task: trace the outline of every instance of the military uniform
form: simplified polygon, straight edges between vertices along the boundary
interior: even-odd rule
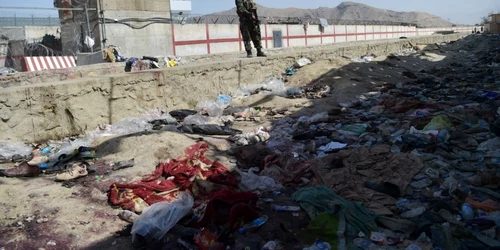
[[[257,7],[255,2],[252,0],[235,0],[236,5],[237,13],[240,19],[240,29],[247,54],[250,58],[252,55],[252,49],[251,42],[253,42],[254,46],[257,50],[257,56],[266,56],[262,51],[261,34],[260,27],[260,23],[257,19],[256,14]]]

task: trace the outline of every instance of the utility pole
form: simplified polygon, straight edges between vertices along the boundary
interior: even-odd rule
[[[86,18],[87,28],[87,36],[90,38],[92,38],[92,34],[90,26],[90,22],[88,12],[88,5],[89,4],[85,3],[84,8]],[[90,46],[91,51],[93,54],[94,50],[93,52],[93,46]]]

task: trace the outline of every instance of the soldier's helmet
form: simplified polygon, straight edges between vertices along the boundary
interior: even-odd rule
[[[254,10],[258,9],[257,8],[257,4],[252,0],[249,0],[247,1],[249,9]]]

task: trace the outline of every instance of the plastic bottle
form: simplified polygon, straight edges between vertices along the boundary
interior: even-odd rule
[[[401,151],[399,147],[397,145],[393,144],[391,148],[391,152],[394,153],[400,153]]]
[[[464,203],[462,206],[461,210],[462,214],[462,218],[466,221],[468,221],[474,219],[474,211],[472,207],[468,203]]]
[[[39,165],[39,166],[41,170],[46,170],[52,168],[54,165],[55,167],[56,162],[50,162],[46,163],[43,163]]]
[[[192,244],[188,242],[181,239],[179,239],[178,238],[177,243],[183,247],[188,250],[194,250],[199,249],[199,248]]]
[[[445,129],[441,130],[440,130],[437,137],[437,141],[441,143],[445,143],[448,140],[449,136],[449,132]]]
[[[486,211],[500,211],[500,203],[490,199],[482,201],[482,202],[475,201],[475,200],[469,197],[469,198],[466,199],[466,202],[470,204],[470,206],[474,208],[475,209],[480,209]]]
[[[322,242],[321,240],[317,240],[315,244],[315,245],[312,246],[307,248],[303,248],[303,250],[330,250],[332,249],[330,244],[328,243]]]
[[[270,241],[266,243],[261,249],[262,250],[275,250],[277,246],[277,243],[274,241]]]
[[[396,202],[396,206],[403,211],[407,211],[408,209],[407,207],[410,203],[411,202],[407,199],[401,199]]]
[[[279,212],[284,211],[295,212],[299,212],[301,210],[299,206],[286,206],[272,205],[272,210],[275,211],[281,211]]]
[[[415,244],[413,244],[409,245],[406,249],[407,250],[421,250],[423,249],[419,246]]]
[[[356,238],[358,239],[354,239],[353,243],[360,248],[366,250],[376,250],[380,249],[378,246],[371,241],[363,238]]]
[[[43,155],[46,154],[50,153],[51,151],[51,147],[47,147],[43,149],[39,152],[39,153]]]
[[[245,234],[244,233],[258,228],[264,224],[268,221],[268,216],[266,215],[264,215],[259,218],[247,224],[246,224],[240,228],[239,228],[238,232],[241,234]]]
[[[122,210],[118,215],[121,219],[130,223],[133,223],[134,221],[139,215],[135,214],[135,213],[128,210]]]
[[[426,208],[424,207],[418,207],[420,208],[416,208],[402,214],[401,215],[402,218],[413,218],[418,216],[422,214],[426,211]]]

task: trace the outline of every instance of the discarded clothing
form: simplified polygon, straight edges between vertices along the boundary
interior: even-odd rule
[[[237,192],[225,189],[223,189],[211,194],[206,201],[195,206],[193,213],[199,219],[193,222],[193,227],[204,227],[210,225],[224,225],[228,223],[230,229],[235,230],[247,223],[259,217],[255,204],[258,199],[257,195],[249,192]]]
[[[234,129],[232,129],[226,126],[220,126],[212,124],[208,124],[202,125],[190,124],[192,125],[183,125],[179,127],[178,128],[179,131],[190,134],[212,135],[233,135],[240,134],[243,132],[242,131]]]
[[[145,206],[164,201],[169,201],[173,200],[179,191],[190,189],[193,183],[196,178],[202,178],[217,184],[233,187],[237,187],[238,183],[235,177],[231,175],[223,165],[216,161],[212,161],[205,157],[205,153],[209,147],[207,142],[200,142],[185,149],[185,155],[165,163],[159,163],[155,171],[151,174],[146,175],[139,181],[124,184],[118,183],[112,184],[108,195],[110,203],[115,206],[119,206],[124,209],[140,213]]]
[[[262,145],[257,144],[255,145],[239,147],[234,150],[235,156],[238,163],[238,168],[245,169],[250,168],[256,166],[264,166],[264,159],[269,155],[274,155],[273,151],[267,147]]]
[[[336,214],[337,213],[345,217],[347,224],[347,232],[349,236],[354,236],[358,235],[360,231],[364,232],[367,236],[371,231],[377,230],[377,225],[375,221],[377,217],[373,212],[364,207],[362,203],[354,201],[347,201],[330,189],[324,186],[318,187],[309,187],[300,189],[293,195],[293,199],[300,204],[300,205],[308,214],[311,218],[313,220],[322,213]]]
[[[191,115],[194,115],[198,113],[197,111],[193,110],[183,109],[179,109],[181,110],[174,110],[169,112],[170,115],[174,118],[179,121],[183,121],[184,119],[185,118]]]
[[[395,204],[395,199],[386,194],[381,193],[365,187],[365,181],[369,181],[382,184],[387,183],[391,184],[399,190],[395,191],[402,196],[414,176],[422,170],[423,164],[417,156],[411,154],[399,153],[391,153],[390,147],[386,145],[381,145],[376,147],[368,148],[364,147],[355,149],[344,150],[337,153],[331,154],[326,157],[311,161],[312,168],[316,176],[320,183],[329,187],[346,199],[363,202],[367,207],[380,214],[392,214],[392,212],[383,205],[391,205]],[[334,160],[338,160],[342,161],[341,168],[328,169],[324,168]]]
[[[299,234],[304,243],[308,245],[311,245],[315,243],[317,239],[321,239],[333,246],[338,246],[338,233],[346,229],[339,228],[340,224],[340,220],[339,215],[334,215],[327,213],[320,213],[315,219],[311,221],[305,229]]]

